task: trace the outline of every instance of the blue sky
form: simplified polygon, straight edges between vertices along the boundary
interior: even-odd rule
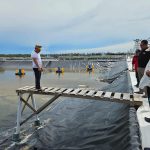
[[[142,38],[144,39],[150,37],[149,27],[150,21],[149,8],[150,10],[150,1],[148,0],[103,0],[28,0],[24,1],[16,0],[0,0],[0,21],[1,19],[0,28],[0,53],[30,53],[34,48],[34,44],[41,44],[43,47],[43,53],[47,52],[52,53],[65,52],[73,52],[73,49],[101,48],[120,44],[129,43],[136,38]]]

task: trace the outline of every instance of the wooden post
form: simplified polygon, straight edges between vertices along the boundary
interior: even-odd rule
[[[25,106],[23,106],[21,114],[23,114],[23,112],[26,106],[26,104],[23,105]],[[29,94],[27,98],[26,102],[28,102],[30,97],[31,97],[31,94]]]
[[[40,120],[38,116],[38,114],[36,114],[35,117],[36,118],[34,124],[36,126],[40,126]],[[34,97],[33,98],[33,94],[31,94],[31,98],[33,107],[37,112],[37,109]]]
[[[39,114],[41,112],[48,106],[53,102],[59,97],[62,95],[60,94],[56,94],[56,95],[43,105],[35,112],[28,117],[23,121],[19,124],[22,125],[35,115]]]
[[[17,125],[15,134],[13,136],[13,140],[17,142],[18,141],[20,141],[20,134],[19,136],[20,132],[20,128],[21,116],[22,102],[21,98],[22,94],[19,93],[18,105],[17,114]]]

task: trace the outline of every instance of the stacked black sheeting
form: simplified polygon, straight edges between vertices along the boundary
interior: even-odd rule
[[[127,69],[127,65],[126,61],[121,61],[114,63],[112,67],[113,68],[110,68],[109,72],[105,73],[103,76],[103,81],[110,83],[111,83],[117,79],[122,75],[125,75],[123,74],[127,71],[128,67]],[[128,84],[125,85],[128,87]],[[115,89],[114,89],[114,90],[118,91]],[[125,76],[126,78],[126,73]],[[126,89],[128,89],[127,87]]]
[[[138,124],[136,116],[136,112],[134,108],[130,108],[129,105],[111,102],[105,101],[99,101],[68,98],[60,102],[59,98],[59,103],[53,104],[53,108],[46,111],[41,117],[43,120],[48,119],[46,122],[44,127],[39,129],[35,132],[31,136],[26,143],[10,148],[16,150],[22,148],[27,147],[32,150],[32,149],[43,150],[41,149],[48,150],[141,150],[141,145],[139,135]],[[129,80],[127,76],[127,72],[119,77],[110,85],[110,90],[107,86],[107,90],[112,91],[127,92],[131,89],[128,84]],[[123,83],[117,83],[121,81]]]
[[[130,77],[128,70],[127,63],[126,61],[121,61],[123,62],[117,62],[111,69],[108,76],[107,75],[107,79],[116,79],[113,82],[103,89],[104,91],[117,92],[122,92],[133,93],[133,90]],[[131,149],[135,150],[142,149],[141,146],[141,142],[140,135],[141,137],[139,130],[139,124],[137,120],[136,109],[134,107],[130,107],[129,110],[129,121],[130,127],[129,125],[130,135],[131,140],[130,138]],[[116,72],[117,74],[114,73]]]
[[[107,75],[106,73],[103,78],[104,78],[104,81],[110,83],[110,84],[102,89],[104,91],[117,92],[132,93],[133,91],[131,82],[129,73],[128,72],[127,64],[126,61],[122,61],[120,62],[116,62],[113,66],[109,71]],[[115,73],[116,71],[116,75]]]

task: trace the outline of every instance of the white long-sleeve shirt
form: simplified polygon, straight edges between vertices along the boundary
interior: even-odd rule
[[[31,59],[36,58],[39,66],[40,67],[42,68],[42,62],[41,58],[40,53],[36,53],[34,50],[31,55],[31,58],[33,58]],[[32,67],[34,68],[38,68],[38,67],[33,60],[32,61]]]
[[[150,87],[150,77],[147,76],[146,73],[147,70],[150,70],[150,59],[145,69],[144,75],[143,76],[140,82],[139,87],[141,89],[145,89],[143,88],[147,86]]]

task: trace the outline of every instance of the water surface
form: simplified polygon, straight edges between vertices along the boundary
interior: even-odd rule
[[[15,75],[15,70],[8,70],[1,69],[0,72],[0,126],[1,130],[4,128],[8,128],[14,126],[16,121],[16,115],[18,99],[17,95],[15,91],[17,88],[25,86],[33,86],[34,84],[34,75],[32,71],[26,71],[26,75],[21,77]],[[80,73],[78,72],[66,72],[62,75],[57,75],[53,72],[47,72],[42,74],[41,85],[45,87],[57,87],[76,88],[80,86],[78,85],[86,85],[91,88],[96,88],[98,89],[103,87],[107,83],[102,83],[97,80],[100,74],[98,72],[89,74],[85,72]],[[39,104],[44,101],[45,96],[38,96],[37,100],[37,104],[41,105]]]

